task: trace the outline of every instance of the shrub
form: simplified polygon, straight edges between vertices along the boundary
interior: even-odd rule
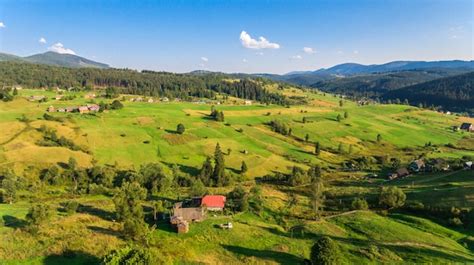
[[[148,249],[143,248],[133,247],[128,246],[121,249],[114,250],[105,256],[102,262],[103,265],[131,265],[133,264],[148,265],[153,263],[152,256]]]
[[[72,215],[72,214],[76,213],[79,206],[79,203],[76,201],[69,201],[65,204],[64,208],[66,212],[68,215]]]
[[[183,134],[185,132],[185,128],[183,124],[182,125],[181,123],[177,125],[177,130],[176,130],[178,134]]]
[[[381,192],[379,196],[379,204],[387,208],[395,208],[400,207],[404,205],[406,199],[406,195],[404,193],[400,188],[391,186],[393,187],[382,187]]]
[[[311,250],[310,259],[313,265],[317,265],[338,264],[339,256],[339,248],[333,240],[328,237],[324,236],[317,240],[315,244],[312,246]]]
[[[367,210],[369,208],[366,200],[362,198],[355,198],[352,202],[352,204],[351,205],[353,210]]]
[[[47,221],[48,221],[52,214],[51,206],[42,204],[36,204],[31,207],[27,215],[26,216],[26,221],[27,219],[29,225],[32,226],[37,226],[41,225]]]

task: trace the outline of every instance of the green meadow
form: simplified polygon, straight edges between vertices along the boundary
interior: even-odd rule
[[[341,170],[344,161],[365,156],[383,156],[398,157],[404,165],[420,155],[433,158],[458,158],[474,155],[474,136],[466,132],[453,131],[451,127],[474,119],[441,113],[404,105],[374,105],[358,106],[355,102],[343,99],[327,94],[289,90],[284,93],[306,97],[308,104],[299,106],[262,105],[256,102],[248,107],[238,100],[230,99],[213,107],[224,112],[225,122],[216,122],[209,118],[212,104],[200,104],[188,102],[130,102],[131,95],[120,95],[124,108],[91,114],[67,113],[50,113],[57,121],[44,120],[43,116],[49,106],[60,107],[112,101],[104,98],[84,99],[85,92],[65,92],[77,98],[66,101],[54,101],[55,92],[23,89],[13,101],[0,103],[0,167],[12,169],[17,174],[29,178],[30,166],[44,167],[59,163],[66,163],[73,156],[81,167],[89,167],[94,164],[113,165],[123,169],[136,168],[150,162],[160,162],[168,172],[175,165],[183,172],[196,175],[207,156],[212,156],[217,142],[222,147],[228,172],[237,175],[244,160],[249,170],[240,181],[247,191],[255,184],[253,179],[277,172],[289,173],[294,165],[305,168],[312,164],[321,165],[328,187],[327,196],[346,205],[340,209],[331,209],[318,220],[307,220],[299,217],[311,211],[308,194],[305,188],[263,184],[263,210],[261,214],[245,213],[212,216],[203,222],[192,224],[188,234],[179,234],[164,220],[158,221],[150,239],[150,250],[168,264],[303,264],[316,238],[326,234],[339,244],[344,255],[343,264],[385,263],[390,264],[423,263],[435,264],[458,263],[474,263],[474,228],[472,224],[462,227],[452,227],[444,220],[402,210],[390,211],[349,210],[348,205],[356,196],[375,200],[381,186],[398,186],[407,194],[407,203],[419,203],[432,207],[472,209],[474,205],[474,171],[455,171],[416,175],[393,181],[365,178],[366,172]],[[12,204],[0,204],[0,215],[5,224],[0,230],[0,260],[2,264],[99,264],[102,257],[111,250],[128,244],[120,233],[120,224],[114,221],[114,206],[110,195],[71,195],[64,186],[49,188],[41,185],[34,190],[18,192],[18,201]],[[30,204],[41,202],[60,210],[61,204],[71,199],[79,201],[82,210],[72,216],[57,211],[52,220],[33,236],[22,229]],[[58,135],[71,140],[84,150],[73,151],[64,147],[50,147],[37,145],[42,136],[38,129],[43,125],[56,130]],[[290,137],[273,132],[267,123],[273,120],[283,121],[293,130]],[[160,195],[172,201],[187,196],[189,188],[181,188]],[[26,98],[32,95],[47,95],[48,102],[29,102]],[[234,187],[209,188],[210,193],[224,194]],[[298,202],[297,206],[289,206],[289,191],[295,192]],[[232,230],[219,230],[218,225],[230,221],[235,225]],[[320,157],[314,154],[315,142],[321,143],[322,151]],[[175,133],[179,123],[185,126],[184,134]],[[349,117],[337,122],[337,115],[344,116],[345,111]],[[374,166],[373,171],[381,171],[382,167]],[[336,153],[341,144],[344,152]],[[378,142],[377,135],[383,139]]]

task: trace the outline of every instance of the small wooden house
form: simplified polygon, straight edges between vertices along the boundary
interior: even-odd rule
[[[78,107],[78,109],[79,113],[83,114],[85,113],[89,113],[89,108],[86,106],[82,106]]]
[[[182,221],[180,222],[176,225],[177,229],[177,233],[179,234],[184,233],[188,233],[189,231],[189,223],[186,221]]]
[[[464,130],[468,132],[474,132],[474,125],[471,123],[464,123],[460,126],[460,130]]]
[[[53,107],[55,106],[52,106],[52,105],[48,107],[47,111],[50,112],[54,112],[57,110]]]

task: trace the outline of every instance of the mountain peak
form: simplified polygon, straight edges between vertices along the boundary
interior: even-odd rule
[[[25,57],[21,57],[5,53],[0,53],[0,61],[7,61],[26,62],[40,64],[73,68],[109,68],[110,66],[106,64],[87,59],[73,54],[59,53],[52,51],[48,51],[43,53],[33,55]]]

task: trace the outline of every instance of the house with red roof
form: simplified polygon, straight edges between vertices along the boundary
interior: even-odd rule
[[[208,211],[222,211],[225,206],[226,198],[227,197],[220,195],[206,195],[202,198],[201,203],[201,207],[206,207]]]

